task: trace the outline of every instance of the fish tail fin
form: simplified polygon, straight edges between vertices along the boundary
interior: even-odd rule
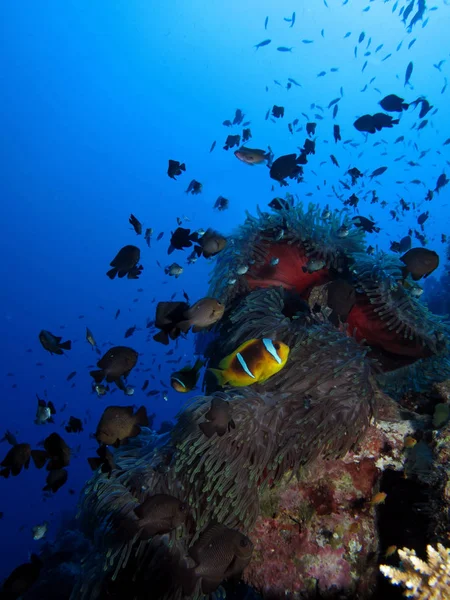
[[[225,376],[223,371],[219,369],[211,368],[207,370],[214,374],[216,378],[219,385],[222,386],[227,382],[226,376]]]
[[[10,469],[9,468],[5,468],[0,471],[0,476],[5,478],[9,478],[10,473]]]
[[[196,371],[200,371],[200,370],[204,365],[206,363],[199,358],[198,358],[195,363],[194,367],[192,368]]]
[[[216,429],[215,425],[211,422],[206,421],[201,423],[200,422],[199,427],[200,429],[207,438],[211,438],[216,431]]]
[[[31,456],[36,467],[36,468],[41,469],[45,464],[48,458],[49,458],[47,452],[42,450],[32,450],[31,452]]]
[[[283,180],[280,181],[280,185],[281,187],[286,186],[287,188],[288,184],[288,183]]]
[[[148,426],[149,422],[147,414],[147,411],[145,406],[141,406],[136,413],[136,417],[138,424],[144,426]]]
[[[65,342],[59,344],[59,348],[62,349],[67,350],[71,350],[71,346],[72,342],[69,340]]]
[[[90,371],[90,376],[93,377],[96,383],[99,384],[103,381],[105,375],[103,370],[99,370],[97,371]]]
[[[408,109],[410,105],[411,104],[405,103],[404,103],[401,105],[403,110],[408,110]]]
[[[181,163],[179,168],[183,171],[186,171],[186,168],[185,163]]]
[[[118,272],[116,268],[111,268],[106,274],[110,279],[114,279]]]
[[[161,343],[168,346],[169,340],[167,332],[161,331],[159,332],[153,336],[153,340],[157,342]]]

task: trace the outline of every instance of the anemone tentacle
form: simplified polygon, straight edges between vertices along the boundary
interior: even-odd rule
[[[450,325],[437,316],[431,313],[423,302],[413,297],[406,287],[401,282],[403,278],[401,270],[403,264],[395,256],[380,252],[375,257],[364,254],[354,254],[355,263],[351,270],[358,284],[364,291],[373,307],[374,318],[380,319],[385,325],[385,329],[395,332],[405,339],[410,340],[415,340],[433,353],[439,352],[442,348],[442,341],[450,336]]]

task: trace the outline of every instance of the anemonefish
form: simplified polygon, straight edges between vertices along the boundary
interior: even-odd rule
[[[219,385],[223,386],[227,383],[236,387],[241,387],[251,385],[255,383],[263,383],[282,369],[285,365],[289,356],[290,348],[284,343],[277,341],[273,341],[267,337],[263,339],[252,339],[239,346],[233,353],[222,359],[217,369],[213,368],[209,369],[217,378]]]
[[[199,372],[202,367],[204,363],[198,358],[194,366],[195,367],[187,366],[176,372],[171,375],[171,386],[175,391],[183,393],[191,391],[196,386],[199,376]]]

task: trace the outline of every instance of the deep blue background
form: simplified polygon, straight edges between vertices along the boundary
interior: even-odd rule
[[[429,204],[422,199],[443,171],[448,172],[449,147],[442,144],[450,135],[447,92],[441,93],[449,74],[450,9],[443,0],[428,3],[426,28],[420,23],[408,34],[398,12],[407,2],[378,2],[313,2],[254,0],[150,2],[146,0],[88,1],[3,2],[0,7],[0,191],[2,219],[0,274],[1,404],[0,437],[8,427],[34,446],[54,429],[62,432],[73,448],[82,445],[69,466],[69,482],[54,497],[42,502],[45,471],[30,470],[0,483],[0,553],[0,579],[41,544],[32,540],[30,528],[46,519],[51,520],[50,539],[59,527],[61,512],[74,509],[78,493],[90,472],[85,458],[93,453],[97,444],[90,438],[105,405],[143,403],[161,419],[175,416],[185,398],[170,390],[167,404],[160,395],[149,399],[139,390],[148,373],[133,373],[129,381],[137,386],[133,399],[119,393],[100,399],[91,394],[89,368],[98,358],[84,339],[87,324],[100,343],[124,344],[124,330],[133,325],[144,328],[146,317],[154,318],[154,301],[169,299],[173,292],[187,291],[193,301],[205,294],[210,266],[203,259],[188,268],[183,253],[166,254],[170,232],[176,228],[175,218],[186,214],[193,229],[211,226],[228,235],[258,203],[263,207],[282,191],[264,166],[249,168],[221,148],[230,130],[221,125],[239,106],[251,122],[253,138],[247,146],[266,148],[269,143],[276,156],[296,151],[304,143],[305,131],[291,135],[286,125],[304,112],[317,123],[317,150],[305,169],[305,183],[287,188],[302,199],[341,207],[331,190],[333,184],[346,198],[352,193],[341,189],[338,182],[351,165],[369,173],[379,166],[389,166],[378,182],[364,179],[365,191],[375,189],[387,208],[360,202],[360,214],[374,216],[383,230],[367,242],[388,249],[390,240],[401,238],[423,210],[431,210],[426,226],[429,247],[443,254],[440,233],[449,233],[448,187]],[[351,125],[360,114],[377,112],[377,102],[388,93],[403,95],[408,102],[424,94],[437,110],[421,132],[414,129],[419,110],[406,112],[398,126],[367,138]],[[140,245],[145,269],[139,281],[109,280],[104,274],[118,249],[129,242]],[[156,357],[154,373],[158,390],[160,377],[168,383],[171,371],[162,345],[147,343],[144,329],[126,341],[140,352],[143,369]],[[67,402],[67,411],[56,416],[56,426],[34,426],[36,397],[45,391],[59,409]],[[73,341],[73,349],[64,356],[49,356],[36,338],[42,327]],[[165,238],[150,248],[130,230],[127,220],[131,212]],[[342,85],[344,93],[335,122],[341,125],[342,140],[351,139],[356,145],[333,143],[330,101],[339,96]],[[82,435],[65,434],[59,425],[71,415],[89,419]],[[417,205],[397,223],[388,215],[401,196]],[[187,172],[176,182],[166,176],[168,158],[187,162]],[[186,268],[178,281],[164,275],[155,260],[166,266],[175,260]],[[183,357],[180,366],[193,358],[192,333],[170,358]],[[285,106],[286,116],[275,123],[263,119],[274,103]],[[197,197],[183,193],[192,177],[202,182],[205,190]],[[230,199],[230,210],[219,215],[212,207],[219,194]],[[413,60],[412,89],[403,85],[405,69]],[[285,86],[290,76],[303,85],[288,91],[274,83],[275,78]],[[324,107],[324,120],[315,120],[312,102]],[[406,163],[429,148],[417,168]],[[268,37],[273,43],[256,51],[253,46]],[[283,20],[296,10],[295,27]],[[292,53],[277,52],[277,46],[294,46]],[[65,377],[75,369],[78,375],[68,384]],[[338,158],[340,170],[331,164],[330,153]],[[442,59],[447,59],[440,72],[433,66]],[[0,444],[0,459],[10,447]],[[360,32],[365,31],[365,41],[357,43]],[[402,134],[406,142],[392,144]],[[409,184],[417,177],[424,185]],[[217,149],[208,153],[214,139]]]

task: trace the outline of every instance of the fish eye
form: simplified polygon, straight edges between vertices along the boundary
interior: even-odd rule
[[[180,512],[184,512],[186,511],[188,507],[187,503],[183,502],[181,502],[179,506],[179,508]]]
[[[246,538],[242,538],[240,541],[240,547],[243,547],[244,548],[248,546],[248,541],[250,541]]]
[[[280,348],[280,344],[278,342],[274,342],[274,348],[277,350],[281,349]]]

